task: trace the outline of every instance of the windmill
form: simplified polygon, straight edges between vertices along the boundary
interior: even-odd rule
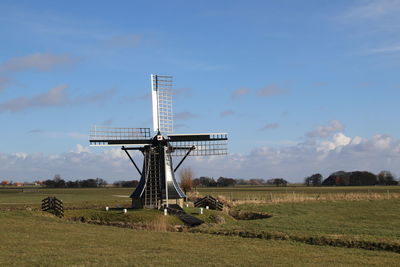
[[[151,133],[150,128],[119,128],[100,126],[92,126],[90,136],[90,146],[121,146],[136,169],[141,176],[139,183],[135,190],[130,196],[133,208],[155,208],[159,209],[170,204],[177,204],[182,205],[185,195],[179,186],[175,178],[175,174],[181,165],[188,156],[200,156],[223,155],[227,155],[227,133],[221,133],[173,134],[172,91],[172,77],[151,74],[151,81],[152,102],[153,124],[153,133]],[[143,166],[141,171],[128,151],[137,150],[143,153]],[[182,157],[180,162],[173,168],[172,156]]]

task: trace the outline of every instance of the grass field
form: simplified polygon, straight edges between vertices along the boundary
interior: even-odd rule
[[[240,211],[262,212],[270,215],[271,218],[255,220],[233,220],[226,223],[209,226],[204,225],[194,229],[201,232],[228,235],[235,235],[271,239],[279,239],[296,240],[302,242],[314,244],[324,244],[334,246],[342,246],[395,251],[400,253],[400,231],[399,227],[400,217],[400,200],[376,200],[374,201],[353,201],[331,202],[289,203],[262,205],[240,205],[236,209]]]
[[[183,223],[175,216],[165,216],[154,210],[130,210],[124,215],[119,208],[106,212],[103,207],[129,207],[131,200],[127,197],[133,190],[129,188],[66,189],[0,189],[0,266],[17,265],[71,265],[75,266],[98,265],[122,266],[163,264],[168,265],[221,265],[315,265],[396,266],[400,259],[400,197],[400,186],[384,187],[291,187],[285,188],[267,187],[199,188],[200,194],[222,195],[229,201],[234,199],[234,207],[230,212],[266,214],[268,218],[253,220],[238,220],[223,212],[204,210],[204,215],[199,215],[196,208],[186,208],[187,212],[203,219],[207,223],[183,233],[170,232],[174,225]],[[66,208],[64,220],[38,210],[41,199],[48,196],[56,196],[64,201]],[[108,223],[118,221],[123,227],[103,226],[79,222],[79,218],[89,221]],[[153,231],[129,229],[138,223],[146,225],[145,229]],[[215,221],[215,216],[223,217],[223,224]]]
[[[55,196],[63,201],[64,205],[69,208],[77,207],[81,208],[84,207],[129,206],[131,202],[129,196],[133,190],[132,188],[88,188],[68,189],[56,188],[58,189],[44,188],[23,188],[1,189],[0,187],[0,209],[10,207],[23,207],[27,206],[37,208],[40,206],[41,200],[48,196]]]
[[[198,188],[198,192],[203,195],[217,195],[224,196],[227,200],[242,201],[251,201],[268,203],[269,202],[295,202],[329,200],[333,201],[338,200],[347,200],[362,199],[366,200],[371,199],[386,199],[391,198],[400,199],[400,186],[381,186],[337,187],[316,187],[294,186],[283,187],[269,186],[238,186],[236,187],[230,187],[223,188],[219,187],[213,188]]]
[[[400,199],[400,186],[371,186],[349,187],[302,187],[298,186],[288,187],[262,186],[236,186],[238,187],[216,188],[197,188],[198,192],[202,195],[206,195],[223,196],[229,200],[246,201],[275,202],[284,201],[293,202],[297,202],[301,200],[315,200],[338,199],[351,200],[351,198],[372,199],[384,199],[391,198]],[[54,189],[50,188],[19,188],[5,189],[0,187],[0,208],[11,206],[22,206],[39,207],[40,201],[47,196],[55,196],[63,201],[67,207],[117,206],[118,205],[129,206],[131,202],[129,195],[133,192],[134,188],[86,188],[68,189],[58,188]]]
[[[70,222],[37,212],[17,211],[4,212],[0,211],[0,266],[30,266],[34,265],[47,266],[147,266],[159,265],[166,266],[264,266],[268,265],[281,266],[323,266],[395,266],[400,260],[400,254],[372,251],[324,246],[313,246],[295,242],[251,239],[200,234],[138,231],[129,229],[93,225],[75,222]]]

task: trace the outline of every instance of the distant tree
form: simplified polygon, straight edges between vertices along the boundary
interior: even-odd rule
[[[208,187],[212,187],[217,186],[217,182],[213,179],[214,178],[206,177],[203,176],[199,178],[199,181],[202,186]]]
[[[249,182],[250,185],[262,185],[264,182],[264,180],[262,179],[250,179]]]
[[[61,177],[60,174],[55,174],[53,180],[53,181],[57,183],[57,182],[61,181]]]
[[[197,187],[201,185],[200,179],[199,178],[195,178],[194,180],[193,178],[193,186],[196,190],[197,188]]]
[[[69,188],[76,188],[80,187],[79,181],[77,180],[75,181],[70,181],[66,182],[66,186]]]
[[[310,176],[305,178],[305,185],[310,186],[310,185],[315,186],[320,186],[322,182],[322,175],[318,173],[314,174]]]
[[[137,187],[137,186],[139,182],[136,180],[132,180],[128,181],[117,181],[113,183],[115,185],[113,186],[120,187]]]
[[[229,178],[219,177],[217,181],[218,185],[219,186],[223,187],[234,186],[236,184],[236,180],[232,178]]]
[[[247,185],[248,184],[248,180],[242,179],[236,179],[236,184],[239,185]]]
[[[100,178],[96,178],[97,186],[98,187],[105,187],[107,185],[107,181],[103,180],[105,179]]]
[[[49,179],[44,181],[44,185],[47,187],[54,188],[55,187],[55,183],[54,180],[51,180]]]
[[[287,186],[287,182],[288,183],[285,179],[281,178],[275,178],[273,184],[277,186]]]
[[[185,168],[180,172],[180,176],[181,186],[185,194],[193,189],[193,172],[191,168]]]
[[[97,187],[97,180],[95,179],[85,179],[87,180],[83,180],[79,181],[80,185],[80,187],[87,188],[93,188]]]
[[[378,183],[378,184],[383,185],[397,185],[398,183],[395,179],[394,175],[389,171],[384,171],[386,170],[382,171],[377,175]]]
[[[62,188],[66,187],[66,183],[65,180],[63,180],[59,174],[56,174],[52,180],[49,179],[44,181],[44,185],[47,187],[56,188]]]

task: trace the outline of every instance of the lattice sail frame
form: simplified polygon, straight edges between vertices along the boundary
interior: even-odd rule
[[[173,133],[173,121],[172,98],[172,76],[164,76],[152,74],[151,76],[152,94],[153,125],[154,132],[169,133]]]
[[[92,125],[90,132],[90,146],[103,146],[116,145],[118,146],[126,144],[133,145],[138,145],[147,144],[151,137],[150,132],[150,128],[137,128],[115,127],[100,126]]]
[[[202,134],[173,134],[167,135],[167,139],[172,148],[171,156],[185,156],[190,149],[189,156],[200,156],[223,155],[227,155],[228,152],[227,141],[228,140],[227,133],[206,133]]]

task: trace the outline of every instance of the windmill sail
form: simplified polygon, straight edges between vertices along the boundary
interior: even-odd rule
[[[172,156],[183,156],[190,150],[189,156],[199,156],[222,155],[227,155],[227,139],[228,141],[227,133],[200,133],[196,134],[171,134],[167,135],[168,140],[172,147]]]
[[[90,145],[93,146],[128,145],[142,145],[150,143],[150,128],[136,128],[116,127],[96,126],[92,126],[90,133]]]
[[[152,98],[153,122],[153,128],[154,132],[169,133],[173,133],[173,124],[172,101],[172,76],[163,76],[151,74]]]

